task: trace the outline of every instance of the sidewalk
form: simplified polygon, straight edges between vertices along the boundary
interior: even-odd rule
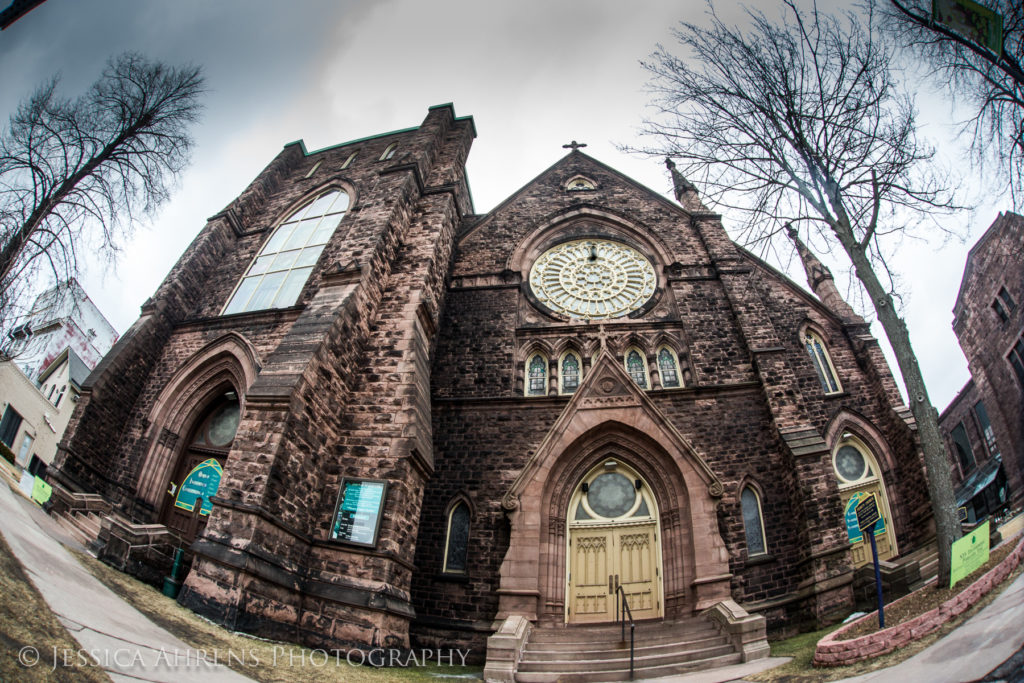
[[[214,683],[233,683],[251,680],[223,666],[197,660],[196,651],[152,622],[97,580],[64,549],[56,538],[68,538],[52,519],[31,502],[10,490],[6,484],[0,484],[0,516],[4,521],[1,532],[17,558],[56,616],[84,650],[93,651],[101,655],[100,664],[113,681],[120,683],[139,680],[172,683],[199,681]]]

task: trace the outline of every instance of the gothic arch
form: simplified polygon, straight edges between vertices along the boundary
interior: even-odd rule
[[[659,505],[665,563],[664,588],[666,615],[687,615],[729,597],[728,555],[717,526],[716,504],[723,486],[702,458],[628,376],[617,360],[602,350],[591,371],[501,501],[511,520],[510,548],[501,567],[499,620],[514,613],[555,625],[563,618],[565,566],[565,522],[569,500],[578,481],[602,458],[615,455],[643,476],[652,488]]]
[[[161,391],[147,417],[148,429],[143,442],[148,445],[138,479],[137,496],[151,505],[154,510],[158,509],[165,483],[174,468],[180,442],[200,414],[223,392],[231,390],[237,392],[243,413],[245,404],[245,393],[260,371],[261,363],[255,348],[246,338],[236,332],[230,332],[204,346],[182,364]]]
[[[893,453],[881,431],[875,427],[871,421],[854,411],[844,408],[835,414],[830,421],[825,432],[825,440],[831,452],[841,439],[844,432],[849,431],[862,441],[869,447],[879,463],[884,475],[889,476],[896,467],[896,461]]]

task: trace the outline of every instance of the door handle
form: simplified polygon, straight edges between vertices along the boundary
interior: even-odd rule
[[[610,594],[614,593],[613,584],[613,575],[609,573],[608,582],[608,593]]]

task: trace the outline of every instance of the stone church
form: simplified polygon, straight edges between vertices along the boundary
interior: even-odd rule
[[[520,647],[533,633],[606,631],[624,595],[635,620],[667,627],[710,617],[743,658],[764,655],[764,631],[832,621],[852,609],[854,568],[870,560],[869,544],[851,519],[853,505],[874,492],[883,517],[874,534],[883,559],[920,546],[933,533],[914,424],[867,324],[842,300],[827,269],[795,237],[814,296],[735,243],[689,182],[671,167],[676,202],[642,186],[572,146],[564,157],[486,214],[475,214],[465,172],[475,124],[445,104],[430,109],[420,126],[308,152],[301,142],[288,144],[244,192],[204,226],[128,331],[89,377],[49,479],[68,495],[99,494],[112,508],[103,528],[159,530],[188,551],[189,569],[178,601],[231,628],[320,647],[470,646],[473,658],[514,671]],[[165,561],[158,552],[130,567]]]

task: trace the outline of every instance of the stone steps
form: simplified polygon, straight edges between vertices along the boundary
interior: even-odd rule
[[[89,549],[99,536],[101,525],[101,519],[97,514],[90,512],[86,513],[74,512],[54,516],[55,521],[76,540]]]
[[[516,673],[516,681],[538,683],[581,681],[620,681],[629,679],[630,652],[628,625],[623,643],[621,625],[588,626],[534,629],[526,645]],[[644,622],[637,624],[635,635],[634,665],[635,679],[651,678],[719,667],[739,663],[743,657],[712,622],[699,618],[675,622]]]

